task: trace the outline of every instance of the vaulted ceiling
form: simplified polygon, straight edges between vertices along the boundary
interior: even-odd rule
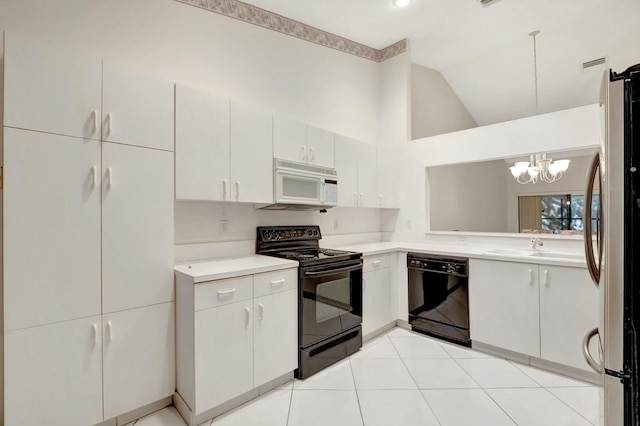
[[[640,61],[640,0],[495,0],[484,7],[479,0],[415,0],[405,9],[394,8],[389,0],[242,0],[247,3],[380,50],[404,38],[409,40],[411,62],[440,71],[479,125],[489,124],[598,102],[598,91],[603,70],[608,66],[618,72]],[[528,34],[535,30],[541,31],[536,38],[538,102],[536,106],[533,39]],[[604,57],[607,64],[584,69],[582,63]]]

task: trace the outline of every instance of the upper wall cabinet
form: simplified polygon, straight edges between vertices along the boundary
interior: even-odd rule
[[[173,151],[174,147],[174,84],[168,81],[105,64],[103,71],[103,119],[102,134],[105,141]]]
[[[193,88],[176,85],[176,199],[183,200],[218,201],[235,201],[261,203],[273,203],[273,167],[272,116],[270,112],[227,100]]]
[[[320,129],[286,117],[280,116],[274,116],[273,121],[273,131],[274,157],[280,159],[332,168],[335,166],[334,155],[334,134],[326,130]]]
[[[338,175],[338,205],[354,207],[378,207],[376,160],[376,145],[364,143],[341,135],[336,135],[336,167]]]
[[[273,203],[273,154],[272,131],[272,114],[264,110],[232,101],[230,117],[230,177],[232,189],[232,200],[236,201],[260,203]]]
[[[102,85],[102,64],[100,59],[68,53],[60,49],[52,49],[45,45],[10,34],[5,34],[5,81],[12,83],[6,84],[4,90],[4,125],[24,129],[44,131],[58,134],[99,140],[101,136],[100,128]]]
[[[176,149],[175,153],[176,169],[176,199],[187,200],[216,201],[230,201],[230,196],[229,122],[230,118],[230,103],[228,99],[221,98],[199,90],[176,84]]]
[[[399,208],[400,204],[400,190],[404,168],[407,163],[403,159],[403,154],[404,150],[397,145],[382,145],[378,146],[377,155],[377,188],[378,194],[377,203],[377,207],[384,208]]]

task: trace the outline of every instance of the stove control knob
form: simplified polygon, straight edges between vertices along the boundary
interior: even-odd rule
[[[263,239],[266,240],[271,240],[272,238],[271,232],[269,231],[264,231],[263,235]]]

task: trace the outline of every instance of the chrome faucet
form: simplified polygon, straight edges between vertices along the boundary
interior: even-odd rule
[[[539,246],[543,246],[544,243],[540,239],[537,235],[531,235],[530,239],[530,243],[531,249],[535,249]]]

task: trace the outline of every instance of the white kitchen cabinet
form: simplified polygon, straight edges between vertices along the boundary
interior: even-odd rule
[[[104,418],[108,419],[135,409],[173,394],[175,389],[175,363],[174,302],[160,304],[103,315],[103,364]]]
[[[535,357],[540,357],[540,331],[538,265],[512,262],[505,262],[476,259],[469,259],[469,292],[470,332],[472,340]]]
[[[177,351],[177,392],[189,408],[191,417],[198,424],[205,420],[209,412],[219,406],[290,372],[297,368],[297,268],[288,268],[275,271],[204,282],[194,282],[194,278],[181,274],[177,276],[176,291],[177,316],[176,325]]]
[[[258,386],[283,375],[297,368],[298,360],[298,310],[297,271],[295,269],[254,275],[254,386]]]
[[[171,151],[174,151],[174,83],[151,76],[104,63],[103,70],[103,96],[102,101],[103,111],[102,140],[107,141]]]
[[[102,409],[102,359],[101,316],[94,316],[85,318],[18,330],[5,332],[4,337],[4,426],[41,425],[49,424],[54,425],[85,426],[99,423],[103,420]]]
[[[232,101],[230,111],[230,171],[231,201],[262,203],[272,203],[274,198],[273,187],[273,168],[272,115],[268,111]]]
[[[117,144],[104,143],[103,148],[102,264],[102,311],[105,313],[172,301],[173,290],[173,153],[164,151]]]
[[[101,258],[100,235],[101,230],[100,142],[5,127],[4,132],[4,280],[4,330],[12,330],[101,314]]]
[[[195,313],[195,364],[196,378],[195,401],[194,410],[201,411],[215,407],[237,396],[249,391],[253,388],[253,342],[252,299],[241,302],[227,304]]]
[[[230,109],[230,100],[215,96],[203,91],[176,84],[176,148],[175,152],[176,200],[230,201],[230,153],[229,131]]]
[[[100,126],[102,91],[101,73],[102,63],[100,59],[71,53],[59,46],[48,46],[7,32],[5,36],[4,69],[4,79],[9,84],[4,84],[4,126],[48,132],[58,134],[97,140],[101,139]]]
[[[397,287],[393,278],[396,272],[395,267],[395,255],[380,255],[376,256],[369,256],[364,258],[363,275],[363,312],[362,333],[365,338],[370,334],[377,331],[395,321],[394,309],[396,305],[396,299]]]
[[[354,207],[377,207],[378,199],[377,188],[376,155],[376,146],[339,135],[335,135],[335,148],[336,168],[338,175],[338,205]]]
[[[400,208],[400,196],[404,174],[407,162],[403,157],[404,150],[398,144],[378,145],[377,152],[377,188],[378,194],[377,207],[382,208]]]
[[[173,85],[163,81],[162,88],[170,87],[168,100],[165,95],[146,101],[161,104],[162,114],[151,113],[156,108],[135,98],[154,95],[146,90],[156,83],[113,79],[104,86],[111,99],[102,99],[102,66],[85,68],[82,58],[51,55],[52,47],[21,44],[22,59],[5,57],[4,66],[13,71],[4,75],[4,88],[33,84],[18,95],[5,92],[4,109],[17,117],[28,107],[34,109],[33,122],[5,121],[3,154],[4,187],[3,192],[3,274],[4,376],[5,413],[11,413],[11,424],[20,425],[44,423],[90,425],[140,407],[174,394],[174,346],[167,342],[172,319],[173,265],[173,143],[166,145],[162,140],[173,140]],[[124,135],[117,145],[100,140],[100,104],[114,106],[112,135]],[[103,347],[103,324],[127,317],[119,337],[128,337],[123,346]],[[93,89],[94,80],[84,73],[95,73],[100,89]],[[130,145],[162,146],[163,151]],[[89,107],[97,114],[73,112]],[[97,106],[91,106],[95,92],[99,92]],[[152,121],[153,132],[141,131]],[[164,309],[164,315],[150,315],[157,309]],[[24,65],[25,81],[17,70]],[[14,129],[9,124],[37,130]],[[151,109],[137,113],[134,107]],[[116,132],[114,125],[127,123]],[[128,119],[117,122],[122,113]],[[138,317],[133,312],[147,312]]]
[[[471,336],[472,340],[511,350],[537,358],[588,371],[591,370],[582,356],[582,340],[587,331],[597,327],[598,290],[592,284],[585,268],[531,264],[471,259],[469,284]],[[598,352],[594,346],[592,354]]]
[[[544,265],[540,265],[540,312],[541,358],[585,370],[591,370],[582,354],[582,340],[587,331],[598,326],[598,289],[593,285],[586,268],[578,268]],[[593,347],[591,353],[597,354],[597,347]]]
[[[287,117],[275,115],[273,119],[273,133],[274,157],[300,163],[316,165],[330,168],[334,168],[334,135],[330,132],[298,121]]]

